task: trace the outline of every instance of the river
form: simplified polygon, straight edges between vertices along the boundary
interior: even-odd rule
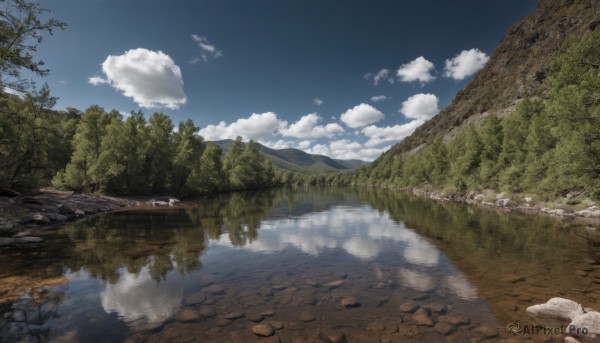
[[[167,208],[133,208],[91,217],[45,233],[41,245],[0,249],[0,342],[255,342],[326,342],[333,341],[364,342],[405,342],[468,341],[473,338],[506,339],[545,341],[541,334],[511,334],[506,328],[513,323],[525,326],[540,323],[526,314],[525,308],[557,296],[568,298],[590,307],[600,308],[600,236],[584,224],[533,214],[438,202],[403,193],[371,189],[314,187],[235,193],[197,199]],[[258,339],[251,330],[262,323],[264,332],[271,337]],[[565,325],[555,322],[544,325]]]

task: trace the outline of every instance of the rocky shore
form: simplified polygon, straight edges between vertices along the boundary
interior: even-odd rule
[[[586,200],[582,201],[576,200],[578,194],[568,194],[555,203],[552,204],[540,202],[536,203],[531,196],[509,196],[504,193],[495,193],[492,191],[477,192],[473,191],[463,194],[453,193],[449,195],[443,195],[437,192],[414,188],[401,190],[408,191],[416,195],[430,198],[436,200],[451,202],[455,203],[472,204],[509,209],[516,209],[539,212],[559,217],[570,218],[586,218],[596,224],[600,224],[600,208],[594,203]]]
[[[45,189],[34,195],[25,195],[13,197],[0,196],[0,246],[28,244],[42,242],[42,238],[34,235],[44,230],[56,228],[70,221],[78,220],[91,215],[118,210],[126,207],[143,205],[162,206],[172,205],[180,201],[171,197],[158,197],[149,199],[135,198],[123,198],[91,194],[75,194],[71,192],[67,192]]]

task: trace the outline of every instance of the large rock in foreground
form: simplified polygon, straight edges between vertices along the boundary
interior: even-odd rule
[[[572,320],[576,317],[585,313],[583,309],[583,306],[574,301],[558,297],[549,300],[547,303],[543,304],[535,305],[528,307],[526,311],[531,314],[539,316],[547,316],[554,317],[567,320]]]
[[[569,334],[587,338],[595,338],[600,337],[600,312],[589,312],[587,313],[576,316],[567,328],[567,333]]]

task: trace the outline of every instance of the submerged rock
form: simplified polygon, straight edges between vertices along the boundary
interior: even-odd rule
[[[360,306],[361,305],[359,301],[353,296],[349,296],[344,298],[341,300],[341,305],[346,308],[355,308]]]
[[[331,289],[337,288],[343,286],[345,282],[345,280],[341,279],[337,280],[336,280],[328,282],[324,284],[324,287]]]
[[[527,308],[527,312],[534,315],[555,317],[563,319],[573,320],[575,317],[584,313],[583,306],[571,300],[566,299],[558,297],[550,299],[547,303],[543,304],[534,305]]]
[[[410,301],[402,304],[401,304],[399,308],[401,312],[412,313],[419,309],[419,305],[418,305],[415,303]]]
[[[305,311],[300,314],[299,319],[300,320],[304,322],[310,322],[316,320],[316,316],[314,314]]]
[[[253,325],[251,331],[256,335],[262,337],[267,337],[271,336],[275,333],[275,329],[269,324],[260,324],[256,325]]]
[[[321,337],[329,342],[334,343],[340,343],[345,342],[346,338],[344,332],[331,328],[325,328],[321,330]]]

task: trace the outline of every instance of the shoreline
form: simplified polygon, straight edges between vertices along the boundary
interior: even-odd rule
[[[0,246],[19,246],[42,242],[43,238],[35,236],[47,230],[57,229],[69,222],[77,221],[96,214],[112,212],[144,204],[152,205],[153,197],[120,197],[96,194],[76,194],[69,192],[50,189],[42,189],[37,194],[11,197],[0,196]]]
[[[406,191],[415,195],[428,198],[439,201],[462,204],[475,205],[500,209],[530,213],[549,215],[557,219],[577,219],[582,220],[594,226],[600,227],[600,208],[595,203],[591,203],[580,210],[577,206],[566,204],[552,204],[545,203],[549,206],[541,206],[532,202],[532,198],[520,195],[521,201],[516,200],[512,197],[508,196],[504,193],[496,193],[492,191],[477,192],[471,191],[463,195],[454,193],[446,196],[434,191],[429,191],[416,188],[406,188],[396,189],[390,188],[394,190]]]
[[[41,189],[38,194],[13,197],[0,196],[0,246],[18,246],[42,242],[42,238],[35,235],[47,230],[56,229],[69,222],[77,221],[89,216],[102,213],[112,212],[136,206],[161,207],[170,205],[169,199],[176,203],[180,200],[169,197],[133,196],[120,197],[97,194],[79,194],[51,189]],[[443,195],[435,191],[412,188],[401,188],[381,187],[393,191],[409,192],[417,196],[444,202],[481,206],[509,211],[520,211],[525,213],[549,215],[558,220],[570,220],[574,219],[581,221],[595,229],[600,227],[600,208],[593,203],[588,204],[585,208],[564,204],[546,207],[533,203],[530,197],[516,196],[510,197],[503,193],[498,194],[491,191],[476,192],[472,191],[462,195],[455,193],[448,195]]]

